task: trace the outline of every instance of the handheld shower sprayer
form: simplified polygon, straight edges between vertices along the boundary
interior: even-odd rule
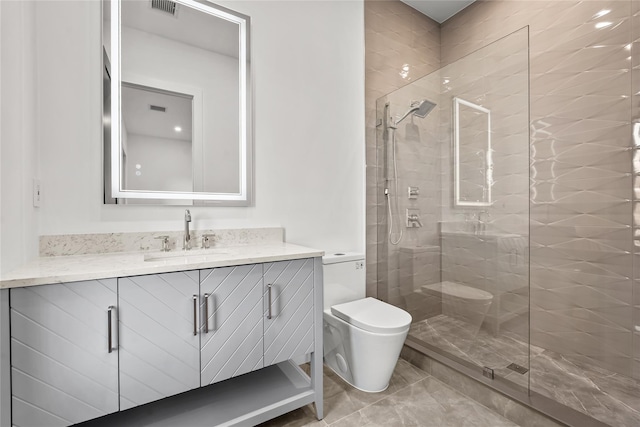
[[[397,120],[394,121],[391,117],[387,116],[389,120],[388,127],[391,131],[391,144],[393,168],[394,191],[393,195],[395,202],[396,213],[399,217],[398,196],[398,180],[396,154],[396,137],[395,132],[399,124],[410,115],[414,115],[421,118],[425,118],[436,106],[437,104],[427,100],[411,102],[409,110]],[[398,240],[394,240],[392,236],[394,224],[393,219],[393,215],[391,203],[391,195],[389,189],[389,174],[386,168],[388,168],[388,163],[385,161],[385,175],[386,179],[385,188],[385,193],[389,216],[388,221],[389,221],[388,242],[393,245],[398,245],[402,239],[403,235],[403,231],[400,227]],[[385,107],[385,115],[387,114],[388,104]]]

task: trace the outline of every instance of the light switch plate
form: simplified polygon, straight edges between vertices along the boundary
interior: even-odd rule
[[[40,207],[41,204],[42,190],[40,179],[34,177],[33,182],[33,206],[36,207]]]

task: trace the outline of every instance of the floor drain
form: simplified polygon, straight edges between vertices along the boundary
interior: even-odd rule
[[[511,364],[507,366],[507,368],[516,372],[520,374],[524,374],[528,372],[529,369],[514,363],[511,363]]]

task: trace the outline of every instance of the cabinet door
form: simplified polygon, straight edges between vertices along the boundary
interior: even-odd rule
[[[90,281],[12,289],[10,293],[11,305],[12,414],[12,424],[18,426],[64,426],[77,423],[118,411],[118,355],[115,335],[117,324],[115,307],[117,303],[116,279]]]
[[[123,410],[196,388],[200,386],[198,315],[199,294],[198,271],[183,272],[131,277],[118,279],[120,334],[120,406]]]
[[[202,327],[201,368],[201,382],[203,386],[243,374],[263,367],[263,327],[262,304],[262,264],[210,269],[201,271],[201,290],[203,321]]]
[[[269,366],[299,356],[307,354],[313,351],[314,337],[314,288],[313,279],[314,263],[313,259],[298,260],[277,262],[264,265],[264,314],[265,318],[264,343],[264,365]]]

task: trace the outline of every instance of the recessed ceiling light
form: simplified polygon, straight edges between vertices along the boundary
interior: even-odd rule
[[[182,130],[183,129],[179,126],[175,126],[177,127],[174,127],[174,130],[177,132],[181,132]]]

